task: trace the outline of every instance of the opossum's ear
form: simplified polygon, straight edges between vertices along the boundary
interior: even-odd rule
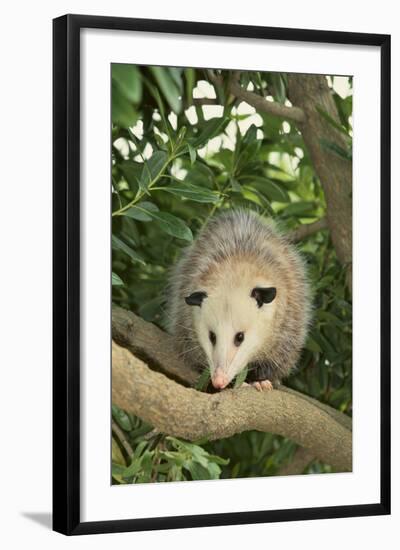
[[[188,305],[195,306],[201,306],[203,300],[207,297],[207,293],[206,292],[198,291],[200,292],[195,292],[185,298],[185,300]]]
[[[264,288],[257,287],[253,289],[251,293],[251,297],[255,299],[259,308],[265,303],[269,303],[273,301],[276,296],[276,287],[272,287]]]

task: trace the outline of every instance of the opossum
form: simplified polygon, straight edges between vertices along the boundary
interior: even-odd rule
[[[259,390],[268,390],[278,385],[295,367],[306,337],[310,319],[310,294],[305,265],[297,249],[269,222],[253,211],[240,209],[227,211],[212,218],[202,229],[192,245],[185,250],[181,258],[171,272],[169,284],[169,308],[170,330],[174,336],[179,353],[188,364],[210,368],[212,385],[219,390],[225,389],[244,368],[248,367],[246,382],[255,386]]]

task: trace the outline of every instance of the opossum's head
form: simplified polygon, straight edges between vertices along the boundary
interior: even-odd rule
[[[276,286],[269,281],[263,280],[254,281],[250,285],[243,281],[239,284],[232,285],[228,279],[225,283],[213,288],[196,291],[185,298],[187,304],[193,308],[193,324],[199,342],[205,353],[210,367],[212,383],[215,388],[222,389],[226,387],[238,373],[242,370],[263,351],[271,340],[276,306],[276,299],[277,291]]]

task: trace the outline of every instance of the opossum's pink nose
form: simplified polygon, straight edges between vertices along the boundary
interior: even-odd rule
[[[212,383],[215,389],[222,389],[226,387],[228,385],[229,381],[226,375],[221,372],[217,370],[212,378]]]

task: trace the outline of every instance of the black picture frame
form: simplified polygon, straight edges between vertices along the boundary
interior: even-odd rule
[[[356,33],[173,21],[78,15],[65,15],[53,21],[53,212],[53,432],[53,530],[68,535],[242,524],[379,515],[390,514],[390,35]],[[380,177],[381,207],[381,396],[381,494],[379,502],[359,505],[229,513],[90,522],[81,522],[80,515],[80,236],[80,31],[85,28],[229,37],[268,39],[369,46],[379,46],[381,53],[381,171]]]

